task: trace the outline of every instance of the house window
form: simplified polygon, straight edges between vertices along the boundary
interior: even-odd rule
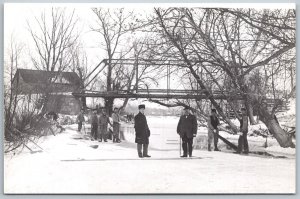
[[[66,79],[64,77],[60,77],[59,81],[60,79],[60,83],[65,84],[70,84],[70,82]]]
[[[57,76],[56,78],[54,77],[53,76],[52,81],[53,83],[66,84],[71,84],[71,82],[69,81],[61,75]]]

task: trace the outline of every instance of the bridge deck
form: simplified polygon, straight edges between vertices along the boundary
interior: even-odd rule
[[[196,92],[192,90],[168,90],[156,89],[148,90],[144,89],[142,90],[138,90],[138,92],[134,93],[122,90],[116,91],[106,92],[90,91],[86,91],[83,93],[71,93],[76,97],[88,97],[113,98],[139,98],[160,99],[194,99],[199,100],[209,98],[202,92],[204,91],[198,91]],[[235,94],[236,95],[225,95],[220,92],[214,92],[213,95],[215,99],[226,99],[230,96],[231,99],[241,99],[243,98],[239,95]]]

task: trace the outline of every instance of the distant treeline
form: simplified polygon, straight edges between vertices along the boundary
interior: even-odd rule
[[[154,108],[146,107],[145,112],[146,115],[151,115],[164,116],[168,115],[173,116],[182,114],[181,113],[181,109],[177,107],[175,108]],[[124,114],[134,114],[134,115],[138,113],[138,110],[136,106],[128,105],[127,105],[124,111]]]

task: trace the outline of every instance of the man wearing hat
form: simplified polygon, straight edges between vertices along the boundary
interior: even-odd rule
[[[193,148],[192,143],[193,145],[193,137],[195,137],[197,133],[197,121],[196,116],[192,115],[189,111],[189,108],[187,107],[184,108],[184,113],[180,118],[177,128],[177,132],[180,136],[182,140],[183,155],[180,157],[187,157],[188,154],[190,158],[191,156],[192,158],[192,152]]]
[[[149,142],[150,132],[145,115],[144,116],[145,105],[140,105],[138,106],[139,112],[134,118],[134,122],[135,122],[134,126],[136,134],[135,142],[137,143],[137,147],[138,155],[140,158],[147,157],[151,157],[148,153],[148,148]]]

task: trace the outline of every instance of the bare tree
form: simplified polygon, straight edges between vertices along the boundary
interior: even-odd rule
[[[80,83],[80,89],[84,88],[86,77],[89,72],[88,69],[88,61],[87,56],[84,50],[83,49],[82,44],[78,41],[68,49],[68,53],[69,53],[71,58],[70,63],[68,66],[68,70],[69,70],[76,73],[78,75]],[[83,96],[81,99],[81,107],[86,107],[86,100]]]
[[[77,21],[74,10],[68,15],[66,8],[51,8],[50,12],[45,11],[41,13],[40,17],[35,17],[35,26],[28,21],[28,28],[33,40],[36,52],[32,57],[32,62],[35,67],[40,70],[51,71],[57,71],[58,73],[66,70],[70,64],[72,60],[72,55],[70,49],[76,42],[78,38],[78,35],[76,27]],[[43,104],[47,104],[49,96],[50,91],[48,86],[46,86]],[[57,78],[49,78],[47,81],[47,85],[49,85]],[[45,112],[45,107],[43,105],[42,114]]]
[[[5,129],[4,133],[5,143],[5,152],[13,151],[18,148],[23,146],[27,147],[26,143],[30,140],[29,136],[36,134],[32,129],[31,125],[37,114],[35,105],[35,101],[30,99],[30,96],[22,94],[21,86],[19,80],[17,73],[17,69],[23,64],[22,59],[24,52],[25,45],[20,43],[12,36],[9,45],[6,50],[8,50],[7,54],[5,54],[4,71],[4,108],[5,124],[4,122]]]
[[[137,39],[132,32],[137,32],[138,28],[132,24],[133,22],[139,23],[133,12],[125,10],[124,8],[116,9],[94,8],[93,11],[97,18],[97,26],[92,27],[92,30],[98,32],[101,36],[101,47],[107,52],[107,72],[105,73],[106,79],[106,91],[109,92],[115,90],[124,90],[128,92],[134,91],[137,87],[144,86],[149,83],[156,83],[155,78],[152,78],[150,74],[155,75],[154,72],[158,67],[152,69],[147,65],[138,65],[139,60],[149,58],[148,49],[146,44],[148,39],[147,36],[140,36]],[[105,98],[105,106],[108,112],[111,113],[114,101],[114,98]],[[128,98],[126,98],[120,108],[124,109],[128,102]],[[123,62],[122,59],[128,59],[135,60],[133,63]],[[138,76],[138,85],[136,82],[136,78]],[[138,74],[136,72],[138,67]]]
[[[97,21],[98,25],[97,27],[92,27],[92,30],[98,32],[101,36],[101,40],[103,41],[102,46],[106,51],[108,60],[107,65],[108,68],[106,78],[107,76],[106,88],[109,93],[113,88],[113,84],[112,80],[113,70],[115,66],[112,62],[112,60],[116,55],[118,50],[120,50],[122,38],[128,30],[127,29],[128,19],[133,18],[133,12],[125,13],[124,8],[118,9],[114,9],[114,10],[102,8],[93,8],[92,10],[97,17]],[[113,107],[114,99],[112,98],[105,98],[105,105],[110,115]]]
[[[5,138],[8,139],[11,137],[10,133],[12,132],[11,129],[13,125],[13,121],[16,114],[16,110],[18,102],[18,97],[19,91],[18,91],[16,86],[17,82],[15,80],[15,86],[13,76],[16,72],[16,71],[19,66],[19,59],[22,52],[23,46],[16,42],[12,35],[10,43],[10,46],[8,50],[8,59],[6,63],[5,62],[4,73],[5,71],[4,78],[4,101],[5,123]]]
[[[205,94],[222,117],[233,129],[237,129],[233,124],[226,116],[221,108],[213,97],[212,93],[197,73],[195,69],[197,65],[209,72],[208,67],[220,68],[230,79],[231,84],[235,91],[241,94],[245,101],[245,105],[250,113],[253,104],[258,104],[258,97],[251,94],[248,83],[248,79],[254,69],[265,65],[276,58],[294,48],[295,44],[292,39],[287,41],[282,41],[282,35],[274,36],[270,42],[269,38],[277,31],[263,31],[261,26],[255,26],[243,21],[240,15],[232,14],[233,11],[224,10],[204,9],[169,8],[165,10],[159,9],[155,9],[163,36],[169,41],[176,51],[175,53],[181,56],[181,58],[186,64],[186,68],[188,68]],[[264,106],[259,107],[260,116],[268,119],[262,119],[281,146],[293,146],[291,140],[281,128],[277,125],[274,131],[274,120],[271,114],[268,115]],[[254,33],[249,31],[249,25],[259,30]],[[251,63],[246,59],[249,54],[244,52],[252,52]],[[261,55],[255,57],[258,52]],[[210,78],[215,79],[212,74]],[[265,17],[265,13],[260,16]],[[265,23],[263,19],[259,20]]]

